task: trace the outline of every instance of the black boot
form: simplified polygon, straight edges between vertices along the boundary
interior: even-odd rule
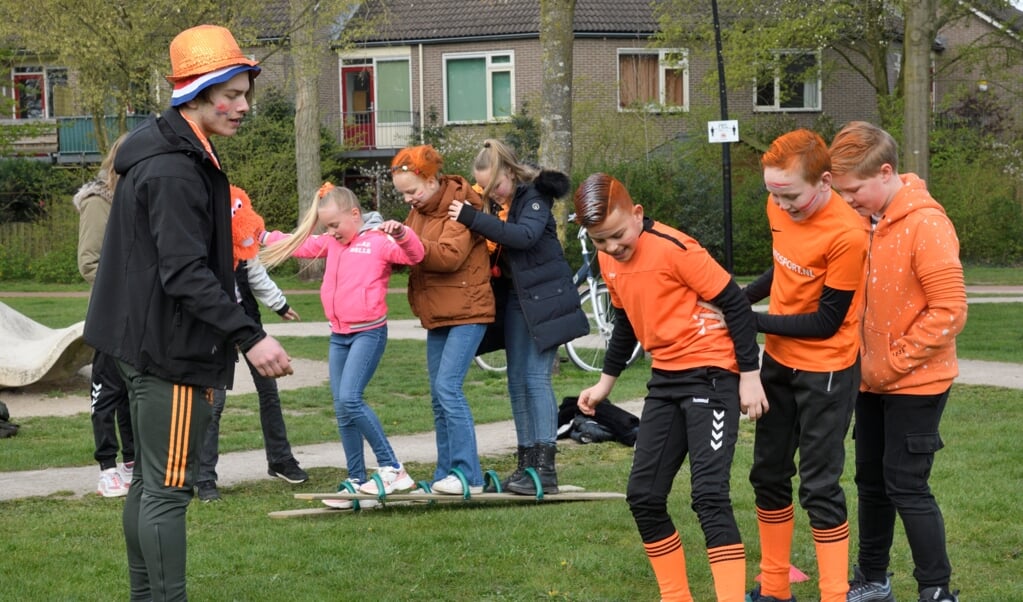
[[[552,444],[538,444],[529,449],[528,466],[534,469],[539,476],[540,484],[544,494],[555,494],[559,492],[555,465],[556,445]],[[507,490],[516,494],[529,495],[536,495],[535,483],[531,475],[523,473],[522,478],[508,483]]]
[[[508,484],[513,481],[521,479],[523,477],[525,469],[528,465],[529,448],[522,446],[517,446],[517,467],[513,473],[507,478],[501,481],[500,485],[502,493],[507,492]],[[492,483],[488,483],[485,489],[487,493],[497,492],[497,488]]]

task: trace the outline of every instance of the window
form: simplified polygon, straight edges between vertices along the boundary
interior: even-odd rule
[[[778,52],[775,63],[765,67],[757,78],[755,90],[755,111],[780,111],[785,112],[816,111],[821,109],[821,74],[819,53],[795,50]]]
[[[447,123],[477,123],[506,120],[514,113],[514,54],[510,52],[494,52],[492,53],[453,54],[444,56],[445,119]]]
[[[13,69],[12,77],[13,103],[12,116],[16,119],[39,119],[70,115],[72,111],[70,89],[68,85],[68,73],[66,68],[46,68],[39,66],[18,66]]]
[[[376,64],[377,76],[377,101],[378,123],[412,124],[410,72],[409,62],[406,58],[393,60],[381,60]]]
[[[619,110],[682,111],[688,110],[688,70],[687,51],[678,49],[618,49],[618,101]]]

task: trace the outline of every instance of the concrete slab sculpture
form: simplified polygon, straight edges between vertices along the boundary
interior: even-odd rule
[[[83,340],[84,321],[59,329],[51,329],[18,312],[4,303],[0,303],[0,387],[10,388],[27,386],[36,383],[62,380],[70,377],[92,361],[93,350]]]

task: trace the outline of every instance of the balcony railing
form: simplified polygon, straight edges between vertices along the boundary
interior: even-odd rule
[[[414,143],[413,134],[418,129],[419,121],[418,113],[410,111],[388,111],[360,111],[344,112],[339,127],[339,140],[347,147],[354,150],[399,149]]]

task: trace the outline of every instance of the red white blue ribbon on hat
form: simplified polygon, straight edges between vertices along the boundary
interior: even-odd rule
[[[192,100],[204,89],[210,86],[226,82],[240,73],[247,71],[259,72],[260,68],[256,66],[242,65],[234,65],[176,83],[171,96],[171,106],[176,107]]]

